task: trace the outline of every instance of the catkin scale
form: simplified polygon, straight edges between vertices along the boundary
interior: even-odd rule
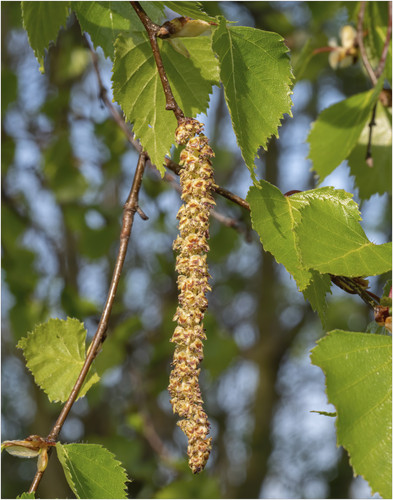
[[[208,138],[202,134],[203,124],[191,118],[184,118],[176,130],[176,139],[179,144],[187,144],[180,156],[182,168],[180,172],[180,182],[182,189],[181,198],[184,202],[177,215],[179,222],[179,235],[174,242],[173,247],[178,253],[176,260],[176,270],[178,274],[179,305],[173,318],[177,325],[170,340],[176,344],[170,377],[169,389],[173,409],[182,419],[177,423],[188,438],[188,447],[189,465],[193,473],[199,473],[204,469],[211,450],[211,438],[208,438],[210,424],[202,406],[203,402],[198,380],[200,370],[199,365],[203,359],[203,341],[206,337],[202,322],[208,303],[205,293],[212,291],[208,283],[209,276],[205,254],[210,250],[207,241],[209,237],[209,213],[215,203],[211,191],[215,184],[210,159],[214,154],[208,143]]]

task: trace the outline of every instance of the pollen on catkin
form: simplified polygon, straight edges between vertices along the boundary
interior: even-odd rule
[[[169,387],[173,411],[183,418],[177,423],[188,438],[188,448],[189,466],[194,474],[203,471],[211,450],[211,438],[207,438],[210,426],[207,416],[202,407],[203,403],[198,380],[200,370],[199,365],[203,359],[203,341],[206,337],[202,321],[208,304],[206,293],[211,290],[208,283],[209,275],[206,260],[206,254],[210,248],[207,242],[209,235],[209,213],[215,203],[211,193],[214,183],[213,172],[210,159],[214,154],[208,143],[207,137],[202,134],[203,124],[191,118],[184,118],[176,130],[176,139],[179,144],[187,144],[181,155],[181,163],[180,180],[183,204],[178,213],[180,235],[174,241],[173,249],[179,252],[176,259],[176,269],[178,273],[179,304],[173,320],[178,322],[170,342],[177,343],[174,355]]]

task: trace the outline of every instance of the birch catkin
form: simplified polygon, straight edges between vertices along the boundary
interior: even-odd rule
[[[188,447],[189,465],[193,473],[200,473],[205,466],[211,450],[211,438],[207,438],[210,426],[207,416],[202,407],[203,402],[198,381],[200,370],[199,365],[203,358],[203,341],[206,337],[202,322],[208,303],[205,294],[211,289],[208,283],[209,275],[206,260],[206,254],[209,249],[207,241],[209,237],[209,213],[215,203],[210,191],[214,185],[213,173],[210,160],[215,154],[208,144],[208,139],[202,132],[203,124],[191,118],[184,118],[176,131],[176,139],[179,144],[187,144],[181,155],[180,183],[182,188],[182,199],[184,203],[177,214],[180,234],[175,241],[173,247],[178,253],[176,261],[176,269],[178,273],[179,304],[174,319],[178,324],[170,340],[178,345],[175,350],[169,388],[173,409],[182,419],[178,423],[188,439]]]

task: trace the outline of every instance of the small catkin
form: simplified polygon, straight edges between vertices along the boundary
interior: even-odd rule
[[[177,423],[188,438],[188,448],[189,466],[194,474],[203,470],[209,457],[212,439],[208,437],[210,425],[202,406],[203,402],[198,381],[200,370],[199,365],[203,359],[203,341],[206,337],[202,321],[208,304],[206,293],[211,290],[208,283],[209,275],[206,260],[206,254],[209,249],[207,241],[209,237],[209,213],[215,203],[210,191],[215,186],[210,158],[215,155],[208,144],[208,138],[202,134],[203,124],[191,118],[184,118],[176,131],[176,139],[179,144],[187,144],[181,155],[180,183],[182,188],[182,199],[184,203],[177,214],[180,234],[174,242],[173,247],[178,253],[176,260],[176,269],[178,273],[179,305],[173,320],[178,322],[170,342],[177,343],[174,355],[169,387],[173,409],[182,419]]]

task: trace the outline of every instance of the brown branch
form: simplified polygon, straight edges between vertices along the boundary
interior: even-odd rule
[[[380,298],[368,290],[358,282],[360,281],[355,278],[352,278],[341,276],[330,275],[331,280],[334,284],[342,289],[348,293],[355,294],[359,295],[362,300],[373,310],[380,303]]]
[[[372,82],[373,86],[375,86],[378,80],[370,63],[367,55],[363,41],[363,27],[364,19],[366,4],[368,2],[362,1],[361,4],[358,16],[357,31],[357,41],[363,63],[367,71]]]
[[[123,210],[123,221],[120,236],[120,246],[107,298],[97,330],[89,347],[85,361],[80,373],[67,401],[63,407],[57,420],[47,438],[49,442],[55,442],[85,380],[91,365],[97,354],[105,338],[110,316],[121,274],[126,254],[135,214],[138,208],[138,198],[145,166],[146,158],[145,152],[140,154],[131,189]],[[29,493],[35,492],[44,472],[37,472],[29,489]]]
[[[178,105],[174,97],[165,71],[159,50],[157,40],[157,36],[160,26],[152,22],[141,6],[139,2],[131,1],[131,5],[134,9],[144,26],[148,35],[152,49],[156,64],[163,88],[166,100],[166,110],[170,110],[174,112],[177,122],[180,123],[181,119],[184,118],[184,113]]]
[[[219,186],[213,188],[213,192],[214,191],[222,196],[244,208],[250,211],[250,206],[248,202],[242,198],[228,190]],[[167,168],[171,170],[178,175],[180,174],[181,166],[171,160],[166,158],[165,160]]]

